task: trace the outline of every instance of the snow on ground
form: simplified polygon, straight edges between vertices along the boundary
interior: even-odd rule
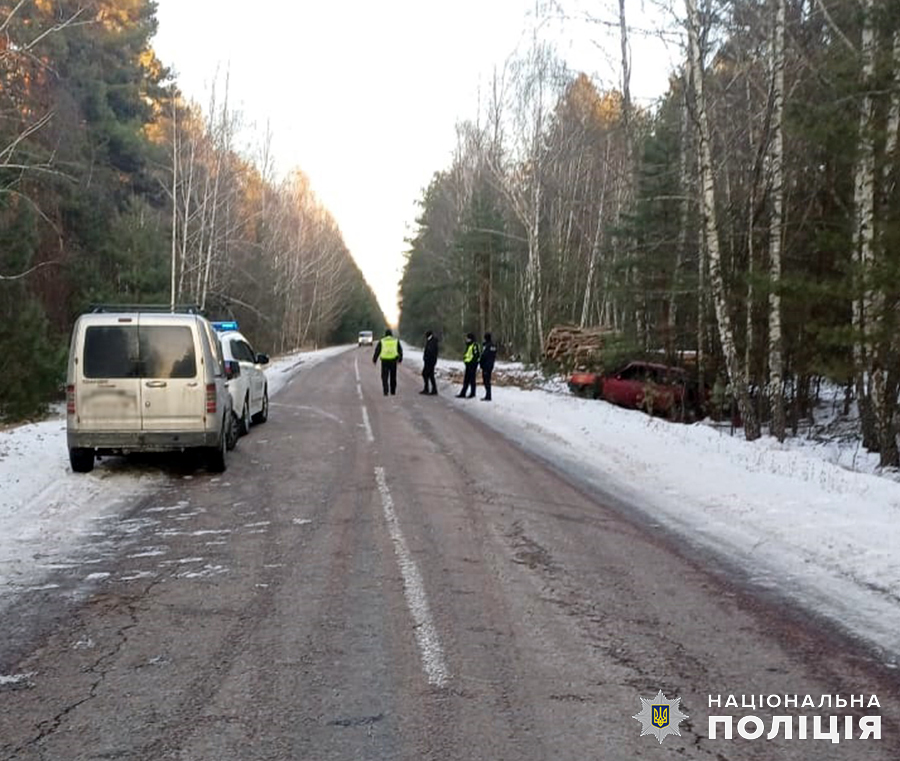
[[[353,348],[352,344],[343,346],[331,347],[311,352],[304,352],[294,353],[275,360],[266,366],[266,372],[270,396],[277,394],[280,390],[292,380],[300,370],[307,370],[329,358]]]
[[[536,391],[494,385],[491,403],[452,399],[452,403],[514,439],[525,448],[607,494],[645,523],[666,525],[696,551],[712,552],[730,565],[742,568],[751,584],[774,591],[830,619],[844,629],[881,649],[886,663],[897,664],[900,657],[900,482],[876,473],[877,457],[862,451],[857,442],[819,441],[796,437],[782,444],[769,436],[753,442],[708,424],[680,425],[596,400],[573,397],[559,379]],[[439,361],[438,376],[462,370],[462,362]],[[408,348],[404,355],[409,364],[421,365],[421,352]],[[460,390],[458,385],[441,389],[445,395]],[[496,370],[511,371],[502,362]]]
[[[163,485],[166,478],[157,468],[131,464],[119,457],[102,458],[90,474],[73,474],[69,466],[65,435],[66,425],[64,406],[57,406],[48,420],[0,432],[0,594],[35,585],[47,572],[76,562],[72,556],[87,541],[107,536],[103,527],[130,507],[137,497]],[[273,360],[266,368],[270,394],[275,396],[296,374],[352,347],[343,345],[314,352],[304,352]]]
[[[511,436],[517,443],[609,496],[612,502],[650,525],[662,524],[684,539],[687,549],[713,555],[743,569],[750,583],[774,591],[830,619],[883,650],[884,662],[896,665],[900,647],[900,483],[876,470],[877,460],[862,451],[855,440],[795,438],[782,445],[768,437],[752,443],[707,424],[679,425],[597,401],[572,397],[558,379],[531,391],[508,386],[495,387],[492,403],[452,399],[448,403]],[[66,563],[87,538],[102,534],[102,524],[127,510],[137,496],[163,484],[166,477],[153,468],[124,467],[121,458],[105,458],[90,475],[75,475],[70,472],[65,444],[65,421],[61,410],[50,420],[0,433],[0,590],[37,585],[45,572]],[[346,346],[281,358],[266,367],[272,396],[302,371],[350,347]],[[460,388],[446,384],[449,372],[462,370],[462,363],[441,360],[438,370],[444,397]],[[537,384],[538,376],[522,367],[498,362],[498,371],[525,376],[528,385]],[[404,346],[405,366],[421,366],[421,351]]]

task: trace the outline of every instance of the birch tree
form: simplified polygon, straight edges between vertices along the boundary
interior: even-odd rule
[[[689,57],[693,90],[694,119],[699,153],[700,191],[699,204],[703,223],[712,299],[718,327],[718,332],[733,393],[736,397],[744,428],[746,439],[751,440],[759,438],[759,426],[750,398],[745,369],[738,353],[722,270],[722,264],[717,217],[717,204],[710,143],[710,130],[704,92],[703,56],[700,45],[700,17],[696,0],[686,0],[687,26],[689,45]]]
[[[772,16],[770,51],[770,60],[772,104],[770,159],[770,174],[771,212],[769,230],[770,281],[769,302],[769,399],[772,418],[771,429],[777,440],[783,441],[786,434],[784,399],[784,376],[782,345],[782,321],[780,289],[781,285],[784,193],[784,153],[783,130],[785,55],[784,48],[785,26],[785,0],[771,0]]]
[[[874,13],[874,0],[863,0],[863,17],[860,52],[861,64],[861,94],[858,124],[857,158],[854,174],[854,192],[853,259],[856,284],[852,316],[855,335],[853,351],[857,395],[864,443],[873,449],[877,438],[869,384],[872,375],[868,372],[873,350],[872,344],[874,293],[871,283],[874,253],[875,193],[875,153],[874,130],[875,110],[873,92],[875,72],[876,43]]]

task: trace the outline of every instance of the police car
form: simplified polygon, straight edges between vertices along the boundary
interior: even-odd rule
[[[267,378],[262,366],[269,362],[269,357],[265,354],[257,354],[243,334],[239,332],[237,321],[216,321],[212,323],[219,336],[225,360],[239,363],[240,373],[228,382],[238,432],[241,436],[249,432],[251,423],[263,423],[268,419],[269,405],[267,383]]]

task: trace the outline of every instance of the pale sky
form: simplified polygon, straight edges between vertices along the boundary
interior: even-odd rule
[[[159,29],[153,45],[162,62],[174,69],[181,91],[205,107],[216,72],[230,71],[230,100],[243,115],[245,145],[261,145],[268,121],[273,134],[273,148],[280,175],[298,167],[309,177],[314,191],[336,220],[348,246],[392,324],[397,320],[397,288],[417,211],[416,204],[435,171],[448,168],[455,143],[455,122],[477,117],[479,87],[489,81],[493,69],[530,42],[535,0],[255,0],[157,0]],[[607,87],[618,83],[618,39],[604,25],[572,20],[543,22],[540,34],[553,36],[561,55],[573,69],[585,70]],[[633,45],[633,89],[637,97],[660,94],[679,51],[635,38]],[[599,17],[614,21],[617,1],[582,2]],[[628,0],[637,18],[643,0]],[[570,0],[570,14],[577,15],[576,0]]]

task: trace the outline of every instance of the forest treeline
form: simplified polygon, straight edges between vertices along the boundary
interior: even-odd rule
[[[491,330],[507,356],[538,361],[547,332],[557,323],[611,327],[631,353],[690,360],[698,379],[711,386],[718,376],[727,384],[749,439],[768,431],[782,439],[812,414],[813,401],[823,381],[845,388],[846,410],[858,409],[864,443],[887,465],[897,465],[897,399],[900,376],[897,312],[900,307],[900,199],[898,195],[900,104],[900,3],[864,0],[678,0],[682,25],[658,31],[682,42],[683,66],[671,76],[667,92],[653,108],[638,107],[630,94],[631,34],[625,1],[617,3],[622,85],[605,91],[585,75],[568,71],[551,48],[536,37],[528,50],[496,73],[476,117],[458,126],[458,147],[450,165],[436,173],[424,194],[401,285],[403,334],[439,330],[449,353],[460,347],[465,332]]]
[[[275,352],[354,339],[359,326],[381,325],[385,321],[374,295],[349,254],[335,220],[318,200],[300,170],[277,180],[267,138],[251,158],[236,149],[241,116],[231,107],[225,75],[202,107],[186,100],[150,45],[156,29],[155,4],[149,0],[0,0],[0,351],[9,361],[0,386],[0,419],[18,419],[38,412],[63,384],[68,336],[74,317],[94,303],[197,304],[212,318],[235,318],[260,351]]]

